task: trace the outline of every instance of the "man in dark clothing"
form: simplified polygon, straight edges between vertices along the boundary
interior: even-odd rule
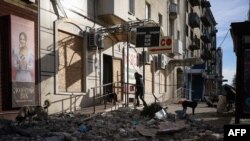
[[[144,94],[143,96],[144,92],[143,94],[144,86],[142,75],[137,72],[135,72],[134,77],[135,75],[136,83],[136,88],[135,93],[136,103],[137,101],[136,106],[139,106],[140,104],[139,98],[138,98],[139,96],[142,101],[145,108],[147,105],[143,98]]]

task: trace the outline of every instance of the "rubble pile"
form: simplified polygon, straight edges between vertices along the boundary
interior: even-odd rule
[[[88,141],[150,141],[176,140],[187,141],[191,140],[204,141],[223,140],[222,132],[204,124],[202,120],[188,118],[178,118],[175,114],[166,112],[164,116],[143,116],[140,110],[136,109],[124,108],[124,107],[117,110],[100,114],[91,115],[87,115],[76,113],[69,113],[50,115],[48,121],[34,121],[30,124],[26,124],[19,126],[14,121],[0,120],[0,140],[3,141],[16,141],[14,140],[23,141],[29,140],[40,141],[77,141],[81,140]]]
[[[154,114],[163,108],[162,107],[160,104],[156,103],[152,103],[150,106],[144,107],[142,111],[141,112],[142,117],[143,116],[148,116],[146,117],[152,118],[156,115]]]

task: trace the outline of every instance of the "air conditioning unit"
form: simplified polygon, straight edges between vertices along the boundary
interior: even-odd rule
[[[88,35],[88,47],[91,49],[96,49],[97,45],[96,47],[96,39],[95,35],[96,37],[95,33],[91,33],[91,31]]]
[[[149,53],[147,51],[143,51],[141,57],[143,58],[141,60],[145,62],[145,64],[151,64],[151,59]]]
[[[162,54],[158,54],[158,65],[157,65],[159,69],[165,69],[165,56]]]
[[[98,49],[102,49],[104,48],[103,41],[104,37],[99,34],[96,34],[94,30],[93,30],[89,32],[88,35],[88,48],[91,49],[97,49],[98,46]]]

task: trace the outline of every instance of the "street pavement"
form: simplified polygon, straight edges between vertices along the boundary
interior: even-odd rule
[[[198,105],[196,109],[195,108],[195,113],[196,114],[192,115],[192,108],[187,108],[187,111],[186,111],[189,117],[194,119],[201,120],[206,123],[216,128],[220,128],[223,129],[223,126],[226,124],[235,124],[234,111],[232,110],[228,112],[221,113],[217,113],[217,108],[215,107],[211,107],[207,106],[206,102],[198,102]],[[163,107],[167,107],[166,111],[169,113],[176,114],[176,111],[180,111],[183,109],[181,104],[177,104],[173,102],[168,102],[166,103],[162,103]],[[122,104],[114,106],[109,104],[105,110],[103,105],[96,106],[96,113],[101,112],[110,111],[118,109],[119,107],[123,107],[123,105]],[[89,107],[81,110],[81,113],[85,114],[89,114],[93,113],[93,107]],[[248,119],[241,119],[241,123],[244,124],[249,124],[250,122],[250,120]],[[140,107],[136,107],[137,109],[142,110],[144,106],[140,105]],[[136,108],[130,102],[129,107],[132,108]]]
[[[132,103],[130,103],[129,108],[125,107],[121,104],[115,106],[111,104],[107,105],[106,109],[104,109],[104,105],[100,105],[96,106],[96,113],[93,114],[94,107],[90,107],[82,109],[76,112],[68,113],[60,113],[49,116],[47,120],[35,120],[30,124],[27,123],[23,125],[19,126],[13,121],[0,120],[0,141],[24,141],[28,140],[45,141],[62,141],[66,140],[73,141],[81,140],[88,141],[126,141],[130,140],[137,141],[163,141],[167,140],[178,141],[212,141],[223,140],[223,126],[226,124],[234,124],[234,112],[232,111],[218,114],[216,107],[208,107],[205,102],[199,102],[194,115],[192,115],[192,109],[188,108],[186,117],[180,117],[177,113],[183,113],[182,105],[170,102],[161,104],[165,110],[166,109],[166,116],[159,118],[160,116],[152,118],[141,116],[144,110],[142,105],[139,107],[134,107]],[[249,120],[244,120],[244,123],[250,123]]]

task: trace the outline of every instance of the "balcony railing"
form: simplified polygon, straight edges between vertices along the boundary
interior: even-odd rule
[[[201,17],[201,19],[202,23],[206,26],[211,26],[213,22],[212,23],[211,15],[207,12],[205,12]]]
[[[169,15],[170,13],[169,17],[172,21],[173,20],[177,18],[178,12],[178,5],[174,3],[171,3],[169,6]]]
[[[201,2],[201,6],[204,7],[208,8],[211,7],[211,6],[210,2],[206,0],[202,0]]]
[[[191,44],[189,45],[189,49],[192,50],[199,50],[200,48],[200,40],[197,38],[195,38],[191,40]]]
[[[189,0],[191,5],[194,6],[199,6],[200,4],[200,0]]]
[[[214,35],[215,37],[218,30],[216,29],[214,30],[209,34],[214,37]]]
[[[211,43],[211,37],[208,31],[209,30],[204,30],[202,36],[201,34],[201,39],[202,39],[204,43]]]
[[[189,25],[193,28],[197,28],[195,27],[199,28],[200,26],[200,19],[198,15],[196,14],[198,13],[190,13],[189,16]]]
[[[206,60],[204,61],[209,60],[212,58],[212,55],[210,51],[206,48],[206,49],[203,50],[201,54],[201,59]]]

